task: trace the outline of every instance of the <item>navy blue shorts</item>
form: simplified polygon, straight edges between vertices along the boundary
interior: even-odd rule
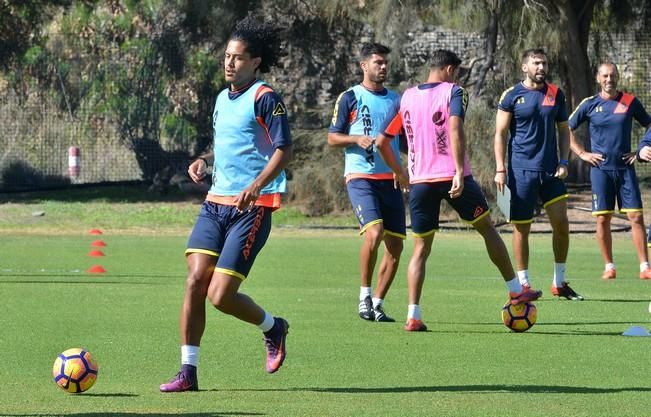
[[[265,244],[271,229],[271,208],[257,206],[250,210],[239,213],[234,206],[225,205],[204,201],[194,227],[190,235],[185,253],[201,253],[217,257],[216,271],[242,279],[246,278],[257,255]]]
[[[529,223],[533,222],[534,209],[540,198],[540,200],[545,208],[558,201],[568,198],[566,186],[562,180],[550,174],[543,172],[518,169],[509,169],[508,186],[511,192],[511,223]]]
[[[480,187],[474,180],[472,176],[465,176],[463,193],[457,198],[452,199],[448,193],[451,189],[452,181],[418,183],[410,185],[409,205],[413,232],[416,237],[425,237],[437,231],[439,226],[440,204],[444,198],[459,215],[462,220],[471,224],[489,214],[489,208],[484,195]]]
[[[394,187],[394,180],[378,180],[362,178],[354,178],[347,182],[347,189],[354,213],[357,217],[360,227],[360,234],[364,233],[367,228],[375,224],[382,223],[385,233],[402,238],[406,238],[406,230],[405,209],[401,191]]]
[[[592,204],[592,215],[611,214],[615,212],[615,202],[621,212],[638,212],[643,210],[642,202],[640,190],[635,170],[633,167],[610,170],[606,170],[595,167],[591,167],[590,174],[593,199]]]

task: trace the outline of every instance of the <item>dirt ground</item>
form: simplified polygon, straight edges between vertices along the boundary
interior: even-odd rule
[[[595,219],[591,213],[592,195],[589,186],[583,186],[579,187],[568,187],[568,191],[570,195],[568,202],[568,216],[570,223],[570,229],[571,233],[582,233],[589,234],[595,232]],[[551,229],[546,215],[544,209],[540,208],[540,212],[536,216],[531,228],[532,233],[550,233]],[[613,233],[622,233],[630,231],[630,227],[629,222],[625,214],[616,213],[612,218],[611,227]],[[466,225],[459,223],[458,218],[454,212],[448,212],[445,216],[441,215],[441,230],[449,229],[452,230],[466,228]],[[645,223],[648,227],[651,217],[651,207],[649,202],[651,198],[651,190],[644,188],[642,190],[643,201],[645,208]],[[512,227],[510,224],[504,222],[500,217],[499,209],[494,208],[492,212],[496,214],[493,217],[496,222],[496,225],[501,232],[510,232]]]

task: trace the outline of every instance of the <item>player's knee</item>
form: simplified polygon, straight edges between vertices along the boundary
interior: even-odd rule
[[[636,224],[644,226],[643,212],[630,212],[626,214],[629,220],[632,224]]]
[[[233,303],[233,295],[226,292],[218,288],[212,291],[211,291],[208,297],[212,305],[221,312],[228,313],[231,311]]]
[[[198,294],[202,294],[205,296],[208,288],[209,282],[205,277],[206,271],[192,270],[188,274],[186,281],[186,291]]]
[[[566,221],[557,221],[553,223],[552,224],[552,229],[554,234],[564,236],[568,236],[569,238],[569,223],[566,217]]]
[[[365,238],[367,242],[375,248],[379,247],[383,237],[384,231],[382,225],[378,224],[368,228],[365,232]]]

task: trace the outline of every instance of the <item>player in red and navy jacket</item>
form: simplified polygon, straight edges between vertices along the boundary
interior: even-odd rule
[[[651,116],[646,111],[641,103],[635,96],[617,90],[619,75],[617,67],[614,63],[604,62],[598,68],[596,79],[601,89],[599,93],[583,100],[570,116],[569,125],[571,132],[571,148],[581,159],[592,165],[590,172],[592,195],[592,213],[597,219],[596,236],[606,268],[602,274],[603,279],[616,279],[616,272],[612,248],[611,221],[616,201],[620,212],[626,213],[631,225],[631,233],[640,264],[640,279],[651,279],[646,242],[646,230],[644,225],[642,199],[634,166],[636,152],[631,152],[631,135],[633,118],[644,127],[651,127]],[[579,142],[573,132],[584,122],[588,122],[591,152],[587,152],[583,145]]]
[[[518,277],[523,285],[529,286],[528,270],[529,256],[528,239],[536,203],[540,198],[553,230],[554,276],[551,288],[552,295],[573,300],[583,300],[582,296],[574,291],[565,280],[565,264],[569,248],[569,224],[567,216],[567,191],[563,180],[567,175],[569,148],[569,133],[567,125],[567,114],[564,94],[557,86],[546,82],[548,66],[546,54],[543,49],[529,49],[523,53],[521,67],[526,79],[503,92],[498,107],[494,142],[496,162],[495,182],[499,192],[507,185],[511,192],[511,216],[510,221],[513,225],[513,245]],[[508,132],[510,136],[508,143],[508,177],[505,157]]]

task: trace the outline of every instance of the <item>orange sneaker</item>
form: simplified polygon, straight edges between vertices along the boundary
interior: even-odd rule
[[[404,330],[413,332],[414,331],[422,332],[427,331],[427,326],[420,320],[415,319],[411,318],[413,319],[408,319],[404,327]]]
[[[614,269],[608,269],[610,270],[605,270],[602,274],[601,278],[604,280],[611,280],[616,279],[616,270]]]
[[[651,268],[648,268],[644,271],[640,272],[640,279],[645,280],[647,280],[651,279]]]

